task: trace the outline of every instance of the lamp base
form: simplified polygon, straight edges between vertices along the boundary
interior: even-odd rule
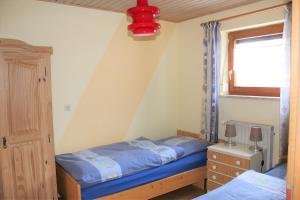
[[[250,146],[249,149],[251,151],[257,152],[262,150],[264,148],[257,146],[259,145],[253,145],[255,146]]]
[[[225,140],[224,145],[231,147],[229,146],[236,146],[236,142],[231,142],[230,144],[227,140],[226,142]]]
[[[225,140],[224,145],[231,147],[232,146],[236,146],[236,142],[233,142],[231,137],[229,137],[228,141],[226,141]]]

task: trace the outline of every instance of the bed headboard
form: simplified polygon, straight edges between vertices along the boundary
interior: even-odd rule
[[[205,138],[204,138],[202,134],[196,133],[191,132],[178,129],[177,132],[177,136],[182,136],[191,137],[199,140],[203,140],[207,142]]]

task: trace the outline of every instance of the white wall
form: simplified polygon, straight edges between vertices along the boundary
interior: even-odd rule
[[[179,93],[180,97],[179,118],[179,128],[181,129],[199,133],[201,129],[201,89],[203,78],[203,47],[202,43],[203,39],[203,31],[199,24],[212,20],[215,20],[267,7],[285,2],[281,0],[268,0],[234,9],[186,21],[179,24],[180,56],[180,68]],[[225,128],[221,124],[222,120],[230,120],[230,119],[269,124],[274,125],[276,134],[274,141],[274,161],[277,163],[279,151],[278,145],[279,117],[279,100],[275,98],[268,99],[258,98],[237,98],[228,96],[220,98],[220,129],[219,133],[222,137]],[[221,28],[222,32],[233,30],[265,25],[271,23],[278,23],[284,19],[284,7],[278,8],[237,18],[222,22]]]

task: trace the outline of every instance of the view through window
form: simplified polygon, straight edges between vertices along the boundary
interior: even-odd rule
[[[245,95],[268,96],[279,96],[281,79],[281,72],[285,62],[284,54],[285,48],[282,31],[283,27],[282,24],[271,26],[234,32],[229,33],[229,83],[229,94]]]

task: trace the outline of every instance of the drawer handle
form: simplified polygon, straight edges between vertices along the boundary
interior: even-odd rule
[[[238,159],[236,162],[236,166],[237,164],[239,166],[241,163]]]
[[[238,172],[236,172],[235,175],[238,176],[241,174]]]
[[[213,159],[217,159],[217,157],[214,153],[212,157]]]
[[[218,169],[217,168],[217,166],[213,165],[212,168],[214,170]]]
[[[214,174],[212,177],[213,180],[216,180],[217,178]]]

